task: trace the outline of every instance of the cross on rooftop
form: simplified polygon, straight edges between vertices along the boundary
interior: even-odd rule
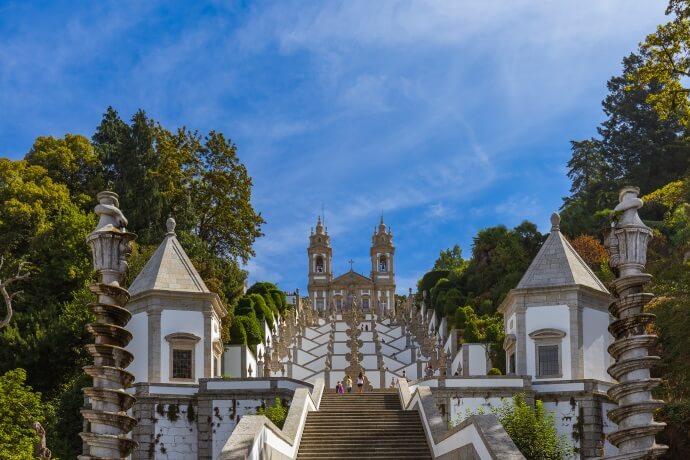
[[[348,261],[350,265],[350,271],[353,271],[353,267],[354,261],[351,259]]]

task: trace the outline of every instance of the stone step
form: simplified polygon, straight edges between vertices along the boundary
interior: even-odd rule
[[[424,435],[424,430],[420,428],[410,429],[404,429],[400,427],[392,426],[380,429],[381,430],[365,429],[361,429],[355,430],[345,429],[341,426],[331,425],[333,426],[321,427],[310,427],[309,431],[303,434],[304,437],[309,438],[312,434],[316,434],[320,435],[324,433],[329,433],[337,435],[341,435],[351,437],[363,438],[372,437],[393,437],[387,435],[391,432],[401,436],[411,436]]]

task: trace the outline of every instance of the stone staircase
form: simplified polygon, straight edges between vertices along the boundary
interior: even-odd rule
[[[324,392],[319,410],[308,414],[298,453],[297,459],[409,459],[432,459],[420,417],[417,411],[402,411],[397,391],[385,390],[377,390],[373,392],[355,393],[356,387],[351,394],[337,394],[332,390]]]

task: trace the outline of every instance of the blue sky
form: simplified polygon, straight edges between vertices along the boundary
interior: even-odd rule
[[[513,226],[528,218],[546,232],[550,213],[559,208],[569,188],[565,166],[570,156],[569,140],[591,137],[603,116],[600,104],[608,77],[620,72],[620,60],[663,20],[664,3],[645,0],[536,1],[514,0],[396,1],[158,2],[0,1],[0,155],[21,159],[38,135],[91,134],[109,104],[127,119],[140,107],[170,129],[182,125],[204,132],[220,130],[233,139],[254,180],[253,203],[266,219],[265,236],[255,243],[257,255],[247,266],[251,280],[271,279],[284,289],[306,288],[308,232],[324,205],[338,273],[350,268],[346,260],[355,259],[355,270],[367,273],[370,235],[382,211],[395,236],[398,292],[405,292],[432,265],[440,250],[459,242],[467,256],[477,230],[500,223]]]

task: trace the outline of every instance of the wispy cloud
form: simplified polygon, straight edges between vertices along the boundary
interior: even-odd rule
[[[200,131],[221,130],[235,141],[254,181],[253,203],[267,219],[266,236],[256,242],[257,257],[247,266],[253,279],[276,279],[292,288],[305,285],[307,234],[323,204],[337,257],[352,257],[366,266],[370,233],[382,210],[394,229],[399,259],[396,265],[402,291],[430,266],[440,250],[457,242],[469,248],[473,230],[486,225],[530,219],[544,223],[569,186],[561,168],[568,156],[568,139],[594,131],[607,78],[618,71],[620,59],[663,19],[663,7],[644,0],[534,2],[405,0],[301,2],[172,2],[93,3],[77,10],[57,1],[41,9],[21,1],[0,6],[0,152],[22,156],[37,135],[78,132],[90,135],[106,107],[111,104],[126,117],[140,107],[170,128],[183,125]]]

